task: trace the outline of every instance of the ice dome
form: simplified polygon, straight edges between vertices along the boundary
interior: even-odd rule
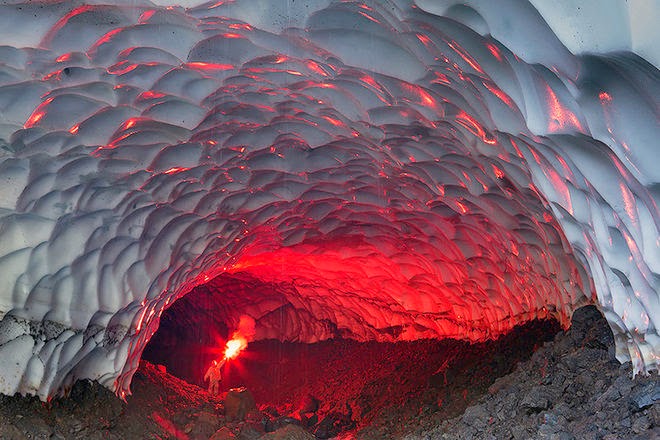
[[[644,35],[658,35],[646,18],[658,10],[651,2],[636,2],[615,16],[591,3],[581,19],[566,19],[582,2],[566,1],[552,11],[540,1],[461,2],[451,1],[217,1],[159,5],[140,0],[114,3],[52,2],[2,3],[0,18],[0,393],[36,394],[43,400],[69,388],[76,379],[94,379],[125,397],[143,350],[169,305],[203,283],[216,291],[222,321],[235,328],[242,315],[254,318],[256,339],[311,342],[340,337],[366,341],[396,341],[449,337],[478,342],[495,337],[524,322],[551,315],[567,327],[574,309],[593,302],[604,313],[615,335],[618,359],[632,360],[636,372],[657,369],[660,350],[658,170],[658,52]],[[622,31],[599,39],[597,30],[615,26]]]

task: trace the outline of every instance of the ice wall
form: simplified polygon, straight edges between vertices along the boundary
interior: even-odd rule
[[[257,337],[311,342],[336,336],[385,341],[452,336],[475,341],[496,336],[529,319],[551,315],[566,324],[575,307],[597,301],[615,332],[619,359],[633,359],[636,371],[656,369],[660,352],[658,288],[658,68],[630,52],[573,55],[531,4],[521,1],[479,2],[473,7],[447,2],[400,1],[369,2],[213,2],[188,8],[133,2],[117,5],[52,2],[0,6],[0,222],[0,392],[36,394],[44,399],[68,388],[77,378],[95,378],[124,397],[144,346],[157,327],[162,310],[193,287],[210,281],[227,306],[224,318],[231,328],[244,313],[257,320]]]

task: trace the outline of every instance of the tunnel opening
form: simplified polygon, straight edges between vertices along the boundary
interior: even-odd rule
[[[245,195],[248,205],[210,205],[218,217],[215,221],[198,220],[194,227],[206,230],[203,241],[187,243],[185,234],[176,239],[177,260],[151,284],[148,297],[133,316],[132,325],[138,332],[129,348],[128,361],[116,383],[120,395],[127,391],[144,347],[148,358],[158,351],[165,353],[175,348],[159,349],[165,338],[190,337],[184,349],[198,351],[167,362],[168,368],[192,383],[203,384],[203,368],[214,358],[209,346],[222,347],[244,313],[257,321],[255,340],[275,340],[285,343],[311,344],[329,340],[388,343],[451,339],[475,342],[498,339],[518,325],[538,319],[556,319],[566,329],[574,309],[597,300],[584,252],[574,250],[557,218],[556,209],[533,182],[519,142],[503,137],[500,144],[514,149],[506,155],[510,162],[482,154],[459,156],[454,150],[467,148],[477,140],[438,128],[438,135],[451,141],[451,149],[438,157],[408,157],[406,164],[371,158],[363,160],[355,149],[355,159],[365,166],[365,172],[348,181],[324,169],[301,173],[297,176],[316,183],[309,192],[292,197],[296,184],[287,178],[276,178],[278,191],[286,191],[290,199],[255,207],[249,202],[267,189],[251,176],[248,183],[256,188]],[[190,328],[168,336],[166,328],[175,323],[178,300],[190,297],[201,295],[184,315]],[[444,177],[430,174],[438,166],[460,180],[454,184],[444,183]],[[313,169],[315,149],[309,157],[297,150],[294,156]],[[431,139],[406,133],[418,148]],[[232,178],[249,179],[241,167]],[[154,249],[166,248],[167,240],[155,242]],[[216,336],[202,335],[205,328],[213,328]],[[387,126],[394,136],[404,128]],[[429,180],[411,174],[412,169],[422,172]],[[178,228],[176,221],[165,226],[167,231]],[[160,342],[148,342],[155,331]],[[535,155],[535,146],[524,144]],[[385,140],[396,144],[396,136]]]
[[[470,200],[460,197],[402,209],[378,209],[366,202],[341,203],[332,198],[319,201],[297,200],[279,219],[254,227],[241,221],[231,258],[195,274],[192,284],[166,289],[174,295],[159,298],[144,316],[161,318],[144,323],[155,331],[140,356],[144,361],[163,366],[168,373],[206,390],[206,376],[213,361],[221,363],[221,396],[225,399],[231,389],[248,389],[261,413],[271,423],[294,419],[315,435],[329,417],[334,417],[342,430],[371,430],[375,438],[404,435],[421,412],[431,414],[427,421],[454,418],[485,394],[496,378],[504,376],[569,324],[572,311],[594,299],[592,284],[578,256],[574,253],[545,201],[531,185],[512,184],[496,165],[488,169],[497,184]],[[239,326],[244,315],[255,321],[254,332],[245,351],[236,358],[222,362],[225,345]],[[310,401],[317,403],[315,413],[301,413]],[[141,354],[137,348],[128,357]]]
[[[223,368],[220,395],[225,396],[230,389],[247,388],[254,397],[258,409],[272,424],[284,419],[294,419],[312,432],[318,429],[323,419],[339,413],[349,417],[351,422],[341,429],[370,430],[373,435],[402,435],[410,428],[406,423],[423,413],[434,415],[427,420],[441,420],[457,416],[484,394],[496,379],[511,372],[518,363],[529,358],[544,342],[552,340],[562,328],[558,320],[549,316],[521,324],[491,340],[476,342],[443,337],[408,340],[357,340],[354,333],[338,328],[336,324],[325,322],[324,333],[318,340],[293,338],[290,329],[292,316],[299,312],[287,299],[286,290],[293,286],[264,282],[248,272],[224,273],[196,288],[172,304],[162,315],[159,327],[145,348],[141,360],[163,367],[168,373],[206,390],[208,383],[203,376],[213,360],[220,360],[236,326],[235,316],[249,310],[256,318],[255,338],[237,358],[228,360]],[[253,309],[257,297],[260,304],[270,303],[270,311]],[[401,328],[385,329],[393,336],[401,333]],[[312,412],[303,412],[313,401],[317,408]],[[303,316],[297,325],[309,318]]]

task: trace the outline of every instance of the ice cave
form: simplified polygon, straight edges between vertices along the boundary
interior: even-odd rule
[[[507,0],[488,2],[445,0],[222,0],[206,2],[78,1],[3,2],[0,11],[0,394],[36,395],[43,401],[68,390],[79,379],[93,379],[125,399],[144,350],[169,307],[196,289],[206,289],[217,324],[231,332],[245,315],[255,322],[251,340],[309,344],[340,338],[366,342],[392,342],[450,338],[473,342],[493,339],[528,321],[550,317],[566,328],[575,309],[592,303],[604,314],[615,338],[617,359],[632,362],[635,374],[657,370],[660,358],[659,109],[657,2]],[[178,325],[188,329],[200,325],[195,313],[181,314]]]

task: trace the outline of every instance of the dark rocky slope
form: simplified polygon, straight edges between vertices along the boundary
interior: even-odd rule
[[[660,383],[657,373],[646,376],[642,375],[632,378],[631,363],[621,364],[614,359],[612,334],[605,320],[595,307],[584,307],[574,314],[571,328],[567,333],[561,332],[553,340],[536,351],[530,360],[520,363],[514,372],[497,380],[477,404],[470,407],[461,416],[444,422],[432,429],[407,438],[434,439],[539,439],[574,440],[601,439],[605,440],[628,439],[660,439]]]

